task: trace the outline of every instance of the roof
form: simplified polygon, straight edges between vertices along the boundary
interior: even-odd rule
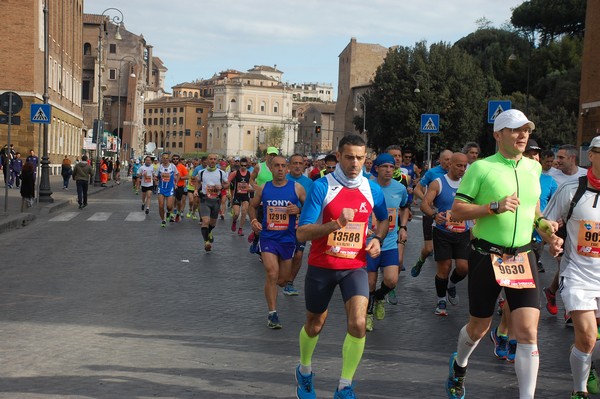
[[[281,73],[283,72],[275,68],[277,66],[273,67],[262,65],[256,65],[251,69],[249,71],[261,71],[276,72]]]
[[[83,16],[83,23],[86,24],[90,24],[99,25],[103,23],[107,18],[107,16],[100,15],[96,14],[90,14],[84,13]]]
[[[158,57],[152,56],[153,63],[156,67],[158,69],[168,70],[161,59]]]
[[[266,80],[278,82],[277,80],[271,77],[264,75],[256,73],[244,73],[236,77],[231,79],[237,79],[241,78],[245,79],[249,79]]]
[[[178,104],[191,103],[205,104],[209,103],[212,104],[213,102],[212,100],[208,100],[202,97],[162,97],[151,100],[145,101],[144,105]]]
[[[171,87],[174,88],[184,88],[195,89],[199,89],[199,85],[195,83],[189,82],[184,82]]]

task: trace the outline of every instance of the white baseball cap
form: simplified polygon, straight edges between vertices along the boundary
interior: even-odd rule
[[[589,148],[597,147],[600,148],[600,136],[597,136],[593,138],[590,143]]]
[[[494,125],[494,132],[498,132],[505,128],[509,128],[513,129],[518,128],[526,124],[528,124],[531,130],[535,130],[535,124],[528,119],[523,112],[515,109],[510,109],[501,113],[495,118]]]

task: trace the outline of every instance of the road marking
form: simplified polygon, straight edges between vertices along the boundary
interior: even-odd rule
[[[136,222],[138,222],[145,221],[146,217],[144,212],[130,212],[125,219],[125,221]]]
[[[91,217],[86,220],[91,221],[104,221],[108,220],[108,219],[112,213],[113,212],[95,212]]]
[[[77,216],[80,212],[65,212],[60,214],[49,220],[51,222],[63,222],[68,221],[72,219]]]

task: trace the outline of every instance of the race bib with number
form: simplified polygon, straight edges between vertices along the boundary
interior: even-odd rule
[[[577,253],[583,256],[596,258],[600,257],[600,222],[585,220],[581,220],[580,222],[577,243]]]
[[[445,225],[447,230],[452,232],[461,233],[465,231],[466,231],[466,221],[459,221],[453,218],[450,210],[449,210],[447,211],[446,212],[446,223]]]
[[[334,257],[355,259],[364,244],[365,223],[361,222],[349,222],[346,226],[329,234],[327,242],[327,248],[326,253]]]
[[[246,182],[238,182],[237,185],[237,193],[240,194],[247,194],[248,192],[248,183]]]
[[[171,173],[167,172],[163,172],[162,174],[161,172],[161,181],[166,183],[170,181],[171,177]]]
[[[389,227],[388,232],[389,232],[393,231],[396,225],[397,217],[397,213],[398,209],[396,208],[388,208],[388,215]],[[370,229],[374,232],[376,230],[377,226],[377,220],[373,217],[372,228]]]
[[[503,255],[502,257],[492,254],[490,255],[496,280],[500,286],[519,289],[528,288],[533,288],[537,287],[533,278],[530,264],[528,254],[524,252],[513,256],[511,255]]]
[[[144,182],[147,183],[151,183],[152,181],[152,176],[148,175],[144,175]]]
[[[207,198],[212,199],[217,199],[220,193],[220,189],[217,186],[211,185],[206,187],[206,194]]]
[[[287,213],[287,208],[278,206],[267,206],[267,230],[280,231],[288,229],[289,225],[289,216]]]

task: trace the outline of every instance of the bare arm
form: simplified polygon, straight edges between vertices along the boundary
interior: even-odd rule
[[[260,167],[258,163],[257,164],[254,168],[250,176],[249,184],[255,189],[257,189],[259,186],[256,181],[256,179],[260,171]]]
[[[423,200],[423,199],[425,195],[425,189],[421,183],[417,183],[413,191],[413,193],[418,199]]]
[[[256,218],[256,210],[260,205],[262,197],[262,187],[258,187],[253,198],[251,200],[249,204],[248,210],[248,214],[251,220],[251,226],[254,231],[258,232],[262,230],[262,225]]]

